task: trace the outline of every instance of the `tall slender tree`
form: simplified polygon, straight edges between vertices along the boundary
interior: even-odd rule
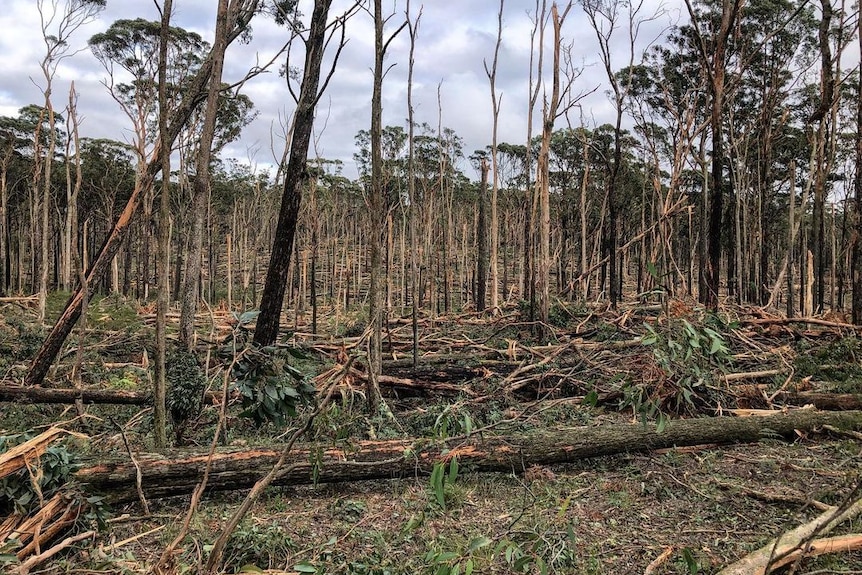
[[[308,180],[307,159],[314,120],[315,108],[335,69],[340,53],[344,46],[344,25],[352,10],[339,18],[339,26],[332,28],[341,30],[341,39],[331,68],[321,88],[320,83],[322,62],[327,42],[327,20],[332,0],[315,0],[307,36],[303,38],[306,50],[305,63],[294,116],[287,165],[284,171],[283,191],[269,264],[263,289],[254,340],[258,345],[270,345],[277,340],[281,313],[288,281],[291,257],[293,251],[303,187]]]
[[[166,414],[166,398],[167,392],[166,361],[167,351],[166,322],[167,312],[170,302],[170,283],[169,279],[170,259],[170,191],[171,155],[169,147],[162,147],[160,156],[162,180],[160,194],[157,270],[158,287],[156,329],[156,354],[154,402],[154,443],[156,448],[164,447],[167,441],[166,436],[167,419]],[[168,110],[167,82],[168,50],[170,38],[170,24],[173,0],[164,0],[161,9],[161,20],[158,63],[158,96],[160,110]],[[167,114],[160,114],[158,119],[159,139],[165,142],[168,138],[168,121]]]
[[[851,264],[852,292],[852,322],[857,325],[862,324],[862,61],[858,67],[857,99],[856,106],[855,169],[855,200],[853,205],[854,229],[852,233]],[[857,30],[860,53],[862,53],[862,24]]]
[[[211,54],[212,68],[204,110],[203,125],[199,136],[191,203],[192,223],[189,252],[186,258],[184,280],[181,297],[180,340],[189,352],[194,346],[194,326],[200,283],[204,226],[207,212],[206,208],[210,187],[210,168],[225,54],[227,47],[227,33],[231,26],[230,20],[237,18],[245,8],[241,3],[232,2],[229,7],[228,0],[218,0],[215,30]],[[169,178],[169,173],[163,173],[163,181]]]
[[[379,378],[382,369],[383,275],[382,255],[386,239],[385,235],[388,210],[387,191],[384,184],[384,174],[382,140],[383,129],[382,122],[382,88],[384,72],[383,62],[389,44],[407,25],[407,20],[384,42],[384,24],[390,17],[384,17],[381,0],[373,0],[373,11],[375,46],[371,108],[371,126],[370,130],[371,148],[371,179],[368,205],[370,217],[369,256],[370,279],[369,296],[369,326],[371,330],[369,346],[369,374],[366,392],[370,411],[375,414],[380,408],[381,399],[379,385]]]
[[[503,17],[505,0],[501,0],[497,16],[497,36],[492,63],[489,70],[487,62],[483,63],[489,81],[493,120],[492,128],[491,157],[492,185],[490,203],[490,247],[489,252],[491,277],[490,306],[494,313],[499,307],[499,231],[498,203],[499,185],[499,172],[497,148],[498,144],[498,129],[500,109],[502,101],[502,94],[498,97],[496,89],[497,68],[502,38]]]
[[[699,300],[712,309],[717,309],[719,303],[720,261],[722,250],[722,220],[724,212],[724,164],[725,160],[724,143],[724,115],[725,107],[728,46],[745,0],[721,0],[721,14],[717,29],[709,36],[701,30],[704,25],[690,0],[685,0],[695,38],[695,46],[702,71],[707,79],[712,147],[709,192],[708,225],[703,236],[706,247],[706,260],[701,262],[700,272],[704,281],[705,293],[699,293]]]

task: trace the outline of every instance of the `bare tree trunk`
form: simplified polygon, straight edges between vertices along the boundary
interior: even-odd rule
[[[851,245],[852,311],[852,320],[854,324],[862,324],[862,244],[862,193],[862,103],[862,80],[857,85],[857,101],[855,170],[856,174],[855,185],[855,197],[853,213],[853,227]],[[862,31],[857,31],[860,51],[862,49]],[[859,66],[859,77],[862,78],[862,62]]]
[[[498,98],[496,92],[496,77],[499,52],[502,39],[502,23],[505,0],[500,0],[500,6],[497,19],[497,37],[492,65],[490,71],[485,64],[485,70],[489,79],[492,105],[493,119],[491,153],[491,166],[493,177],[492,189],[490,203],[490,271],[491,293],[490,306],[494,314],[499,306],[499,272],[498,268],[499,234],[498,200],[499,186],[499,170],[497,153],[498,141],[498,128],[500,108],[502,95]]]
[[[366,390],[369,409],[372,414],[377,414],[381,400],[379,385],[379,378],[382,368],[382,271],[382,248],[385,241],[386,219],[386,202],[383,178],[382,151],[382,97],[383,63],[385,48],[383,37],[384,18],[382,11],[381,0],[374,0],[375,59],[371,108],[371,188],[368,201],[370,226],[369,231],[369,264],[370,270],[369,305],[369,326],[371,330],[368,355],[369,369]]]
[[[534,321],[536,314],[536,290],[535,241],[534,216],[536,208],[536,194],[531,182],[532,150],[532,121],[534,110],[542,84],[543,63],[544,59],[544,36],[546,17],[546,0],[541,0],[541,9],[539,5],[539,0],[536,0],[534,27],[531,33],[530,78],[529,86],[532,91],[529,97],[527,120],[527,137],[525,145],[526,153],[524,165],[526,174],[524,211],[525,215],[524,228],[524,272],[522,297],[529,302],[529,319]],[[533,59],[536,51],[535,42],[535,37],[538,32],[538,59],[536,69],[536,81],[533,85]]]
[[[484,311],[486,307],[487,276],[489,260],[488,227],[486,213],[488,178],[489,165],[486,159],[481,160],[481,179],[478,202],[478,219],[476,232],[477,236],[477,250],[478,254],[476,274],[476,311]]]
[[[410,44],[407,92],[408,122],[408,180],[409,220],[411,251],[411,313],[412,335],[412,354],[413,368],[417,368],[419,351],[418,311],[420,306],[418,285],[419,281],[420,251],[417,230],[417,220],[419,216],[416,193],[414,123],[414,112],[412,99],[415,46],[422,14],[422,8],[414,21],[410,21],[410,0],[408,0],[406,17],[408,24],[408,31],[410,38]]]
[[[320,70],[325,47],[326,26],[331,0],[315,0],[306,46],[305,66],[294,118],[288,163],[285,173],[282,200],[260,306],[261,313],[258,318],[254,341],[260,345],[270,345],[277,340],[281,311],[288,281],[296,227],[302,195],[302,187],[307,180],[307,157],[313,126],[314,112],[319,96]]]
[[[170,263],[170,149],[163,147],[160,154],[162,180],[159,216],[158,249],[159,254],[157,264],[158,287],[156,331],[156,353],[154,401],[154,445],[157,449],[165,447],[167,442],[166,387],[166,356],[167,352],[166,333],[166,316],[170,301],[169,275]],[[167,110],[167,58],[172,7],[172,0],[164,0],[162,6],[159,55],[158,88],[159,110]],[[159,113],[159,137],[163,142],[168,140],[167,114]]]
[[[190,246],[185,265],[185,277],[181,293],[180,340],[189,351],[193,348],[195,341],[194,326],[200,287],[203,241],[203,235],[210,184],[210,168],[225,52],[227,48],[227,32],[229,28],[229,19],[235,16],[229,13],[228,0],[218,0],[215,31],[212,50],[212,59],[213,63],[205,108],[192,189],[191,213],[193,218],[190,239]],[[163,173],[163,180],[169,176]]]

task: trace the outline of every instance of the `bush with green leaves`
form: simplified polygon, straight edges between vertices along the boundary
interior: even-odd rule
[[[230,572],[259,572],[264,569],[271,569],[284,564],[297,550],[297,546],[284,528],[277,524],[251,525],[243,524],[234,531],[229,540],[225,552],[224,567]]]
[[[816,380],[828,383],[831,391],[847,393],[860,393],[862,387],[862,339],[853,335],[844,337],[826,343],[818,342],[814,346],[809,340],[803,339],[796,344],[797,355],[794,361],[794,367],[799,377],[811,377]]]
[[[721,333],[709,325],[696,325],[684,318],[670,318],[665,325],[656,327],[648,323],[644,324],[645,332],[641,339],[641,344],[651,349],[653,361],[641,370],[642,378],[638,381],[627,381],[623,386],[622,406],[631,408],[645,419],[654,418],[658,420],[659,426],[663,427],[668,413],[681,414],[694,414],[712,402],[722,375],[731,362],[731,354]]]
[[[167,405],[170,412],[177,445],[182,445],[185,432],[190,422],[200,414],[204,392],[206,385],[206,377],[194,354],[185,350],[176,350],[166,359],[166,378],[168,385]]]
[[[250,418],[258,426],[268,422],[283,426],[289,418],[297,417],[297,407],[313,402],[316,396],[316,388],[312,385],[310,376],[291,364],[291,361],[310,359],[300,350],[292,347],[270,346],[257,346],[250,337],[249,325],[255,321],[259,312],[253,311],[235,315],[237,323],[233,332],[223,343],[218,355],[229,365],[233,382],[232,387],[240,394],[243,410],[240,416]]]

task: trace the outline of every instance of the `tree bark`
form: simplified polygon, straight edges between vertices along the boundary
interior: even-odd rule
[[[487,279],[489,260],[488,224],[486,214],[488,179],[489,166],[487,160],[481,159],[481,179],[478,202],[477,245],[478,257],[476,275],[476,311],[484,311],[486,307]]]
[[[154,445],[158,448],[163,448],[166,444],[167,411],[166,406],[167,384],[166,372],[167,334],[166,316],[170,302],[169,283],[170,250],[170,149],[163,147],[160,155],[162,179],[159,216],[157,273],[158,281],[156,335],[156,355],[154,397]],[[167,90],[167,60],[172,0],[164,0],[162,8],[159,54],[158,95],[160,110],[166,110],[168,105]],[[159,113],[159,136],[163,141],[168,138],[167,116]]]
[[[318,91],[321,64],[325,49],[326,26],[331,0],[317,0],[314,5],[306,47],[305,67],[295,114],[288,163],[285,173],[282,200],[260,306],[260,314],[257,321],[254,340],[258,345],[271,345],[276,341],[280,324],[280,317],[289,276],[289,271],[302,195],[302,187],[308,179],[307,157],[314,121],[314,113],[319,96]]]
[[[135,405],[152,405],[153,397],[152,393],[125,390],[99,389],[59,388],[25,387],[14,385],[0,385],[0,402],[13,402],[39,404],[73,404],[79,401],[86,404]],[[204,396],[204,404],[216,404],[222,400],[222,392],[207,392]]]
[[[862,411],[824,412],[805,409],[763,417],[732,418],[712,417],[671,421],[660,434],[654,425],[628,424],[542,430],[533,434],[517,436],[454,438],[446,441],[414,440],[367,441],[351,444],[349,450],[330,448],[325,450],[315,471],[308,448],[295,448],[289,455],[273,484],[305,484],[407,477],[431,474],[434,465],[456,456],[462,468],[474,471],[520,473],[530,465],[567,463],[593,457],[690,445],[756,442],[765,436],[794,439],[797,431],[808,431],[827,425],[846,430],[862,430]],[[136,458],[142,475],[142,489],[148,499],[191,493],[203,474],[208,454],[191,452],[174,460],[155,455],[140,455]],[[283,454],[278,448],[258,448],[244,451],[222,451],[214,454],[207,488],[214,491],[251,487]],[[75,479],[95,491],[105,492],[113,503],[137,500],[135,464],[124,457],[94,460],[75,473]]]
[[[180,297],[181,303],[181,312],[179,328],[181,342],[190,352],[194,345],[194,325],[200,287],[204,228],[210,184],[210,167],[225,53],[228,45],[227,34],[229,28],[228,19],[233,16],[229,11],[227,0],[219,0],[218,4],[212,52],[212,72],[210,76],[202,129],[197,153],[191,203],[192,223],[189,252],[185,264],[184,281]],[[169,174],[163,174],[163,178],[169,178]]]
[[[120,390],[55,389],[36,387],[27,387],[7,385],[0,385],[0,402],[37,403],[35,404],[52,403],[72,404],[80,400],[86,404],[141,405],[148,405],[152,403],[153,396],[149,393]]]
[[[862,324],[862,244],[862,204],[862,104],[857,103],[856,132],[856,148],[855,161],[856,165],[855,194],[853,206],[853,227],[851,243],[852,312],[852,322],[857,325]],[[857,102],[862,102],[862,80],[858,84]],[[859,47],[862,50],[862,33],[858,33]],[[862,77],[862,62],[859,66],[860,79]]]

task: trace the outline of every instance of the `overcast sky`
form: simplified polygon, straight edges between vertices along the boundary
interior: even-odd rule
[[[414,108],[417,121],[438,125],[438,85],[442,108],[442,123],[463,137],[465,156],[491,143],[492,116],[489,86],[482,60],[492,61],[497,29],[498,0],[425,0],[417,43],[414,79]],[[348,23],[347,35],[349,39],[331,83],[317,110],[316,134],[320,156],[345,161],[345,176],[356,176],[353,160],[355,133],[369,127],[373,56],[373,22],[368,13],[359,11]],[[58,110],[66,105],[71,80],[79,92],[80,135],[130,141],[130,123],[102,85],[107,73],[85,45],[89,37],[108,28],[113,21],[126,18],[159,19],[153,0],[109,0],[99,19],[78,31],[70,40],[72,48],[82,50],[62,63],[55,78],[53,103]],[[14,116],[23,105],[43,102],[39,64],[45,53],[36,0],[3,0],[0,23],[0,115]],[[535,7],[535,0],[506,0],[496,90],[502,95],[499,140],[521,144],[526,139],[531,17]],[[293,102],[277,70],[283,59],[271,71],[248,82],[243,90],[254,102],[260,115],[245,130],[241,139],[227,148],[223,155],[265,166],[273,163],[272,141],[280,157],[281,148],[279,120],[293,113]],[[573,58],[584,71],[573,87],[574,92],[596,91],[581,101],[581,108],[571,113],[572,124],[597,125],[612,120],[604,72],[598,63],[597,39],[584,14],[576,2],[563,26],[564,43],[573,44]],[[253,39],[248,45],[233,44],[226,57],[225,81],[236,81],[256,60],[267,61],[285,40],[285,31],[262,17],[253,21]],[[409,40],[406,30],[392,43],[386,64],[393,65],[384,82],[384,123],[406,126],[406,98]],[[173,25],[183,27],[211,40],[215,16],[215,0],[174,0]],[[637,55],[682,16],[676,2],[664,2],[665,14],[641,29]],[[628,29],[622,28],[615,32],[617,67],[625,64],[628,57]],[[402,21],[407,0],[384,0],[383,5],[396,13],[388,25],[390,32]],[[338,15],[347,4],[346,0],[335,0],[330,16]],[[654,13],[659,0],[646,0],[644,14]],[[465,159],[461,168],[473,179],[476,175]],[[302,0],[304,14],[311,14],[310,1]],[[416,13],[423,2],[412,0],[412,11]],[[301,52],[291,63],[302,68]],[[560,118],[557,127],[564,127],[567,120]],[[539,128],[539,120],[534,120],[534,134]],[[53,0],[62,7],[66,0]]]

